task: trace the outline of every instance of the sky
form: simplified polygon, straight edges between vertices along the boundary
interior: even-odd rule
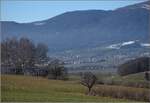
[[[25,0],[27,1],[19,0],[1,0],[0,7],[1,5],[1,21],[13,21],[21,23],[31,22],[35,21],[39,21],[51,18],[55,16],[68,11],[83,10],[95,10],[93,9],[100,10],[113,10],[117,8],[122,7],[133,4],[145,1],[148,1],[146,0],[100,0],[92,1],[88,0],[80,1],[82,0],[70,1],[60,1],[54,0],[56,1],[48,0]]]

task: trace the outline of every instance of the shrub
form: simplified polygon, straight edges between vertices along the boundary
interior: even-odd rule
[[[56,59],[56,60],[51,61],[51,62],[48,66],[48,78],[51,79],[63,80],[67,80],[68,76],[67,68],[64,67],[64,63],[61,61]]]
[[[150,81],[150,72],[145,72],[145,79],[148,81]]]
[[[128,87],[118,86],[110,86],[106,85],[100,86],[100,85],[98,86],[93,89],[92,88],[91,95],[95,94],[94,95],[102,96],[111,97],[117,98],[128,99],[140,101],[150,101],[149,97],[150,95],[150,91],[149,89],[139,88]]]

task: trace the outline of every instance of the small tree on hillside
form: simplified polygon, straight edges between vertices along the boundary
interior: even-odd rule
[[[145,79],[148,81],[150,81],[150,73],[149,72],[145,72]]]
[[[91,89],[94,85],[95,84],[97,79],[95,75],[90,72],[87,72],[83,73],[83,74],[81,78],[81,83],[82,85],[87,87],[88,89],[89,94],[91,90]]]
[[[62,61],[58,60],[55,60],[51,61],[51,62],[48,66],[48,78],[51,79],[58,79],[56,80],[60,79],[58,80],[63,80],[67,79],[67,70],[64,66],[64,63]]]

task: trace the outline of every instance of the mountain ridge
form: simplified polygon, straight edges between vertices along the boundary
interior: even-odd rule
[[[61,14],[49,19],[45,20],[28,23],[7,22],[1,21],[2,33],[2,39],[4,39],[8,37],[27,37],[33,39],[33,41],[38,42],[38,41],[46,43],[52,51],[57,51],[80,48],[87,48],[110,44],[116,43],[117,42],[134,40],[147,41],[148,43],[149,23],[148,25],[149,19],[149,14],[150,14],[147,10],[143,8],[127,9],[137,5],[141,5],[149,3],[148,0],[147,2],[135,4],[136,5],[127,6],[123,8],[119,8],[115,10],[107,10],[109,11],[101,10],[92,10],[72,11]]]

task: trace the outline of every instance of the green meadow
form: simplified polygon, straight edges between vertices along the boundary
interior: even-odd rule
[[[86,95],[87,88],[86,88],[79,83],[79,81],[73,80],[68,81],[54,80],[49,80],[45,78],[40,77],[36,77],[13,75],[2,75],[1,78],[1,98],[3,102],[10,102],[8,101],[15,102],[111,102],[125,102],[130,100],[124,99],[115,99],[110,97],[92,96]]]

